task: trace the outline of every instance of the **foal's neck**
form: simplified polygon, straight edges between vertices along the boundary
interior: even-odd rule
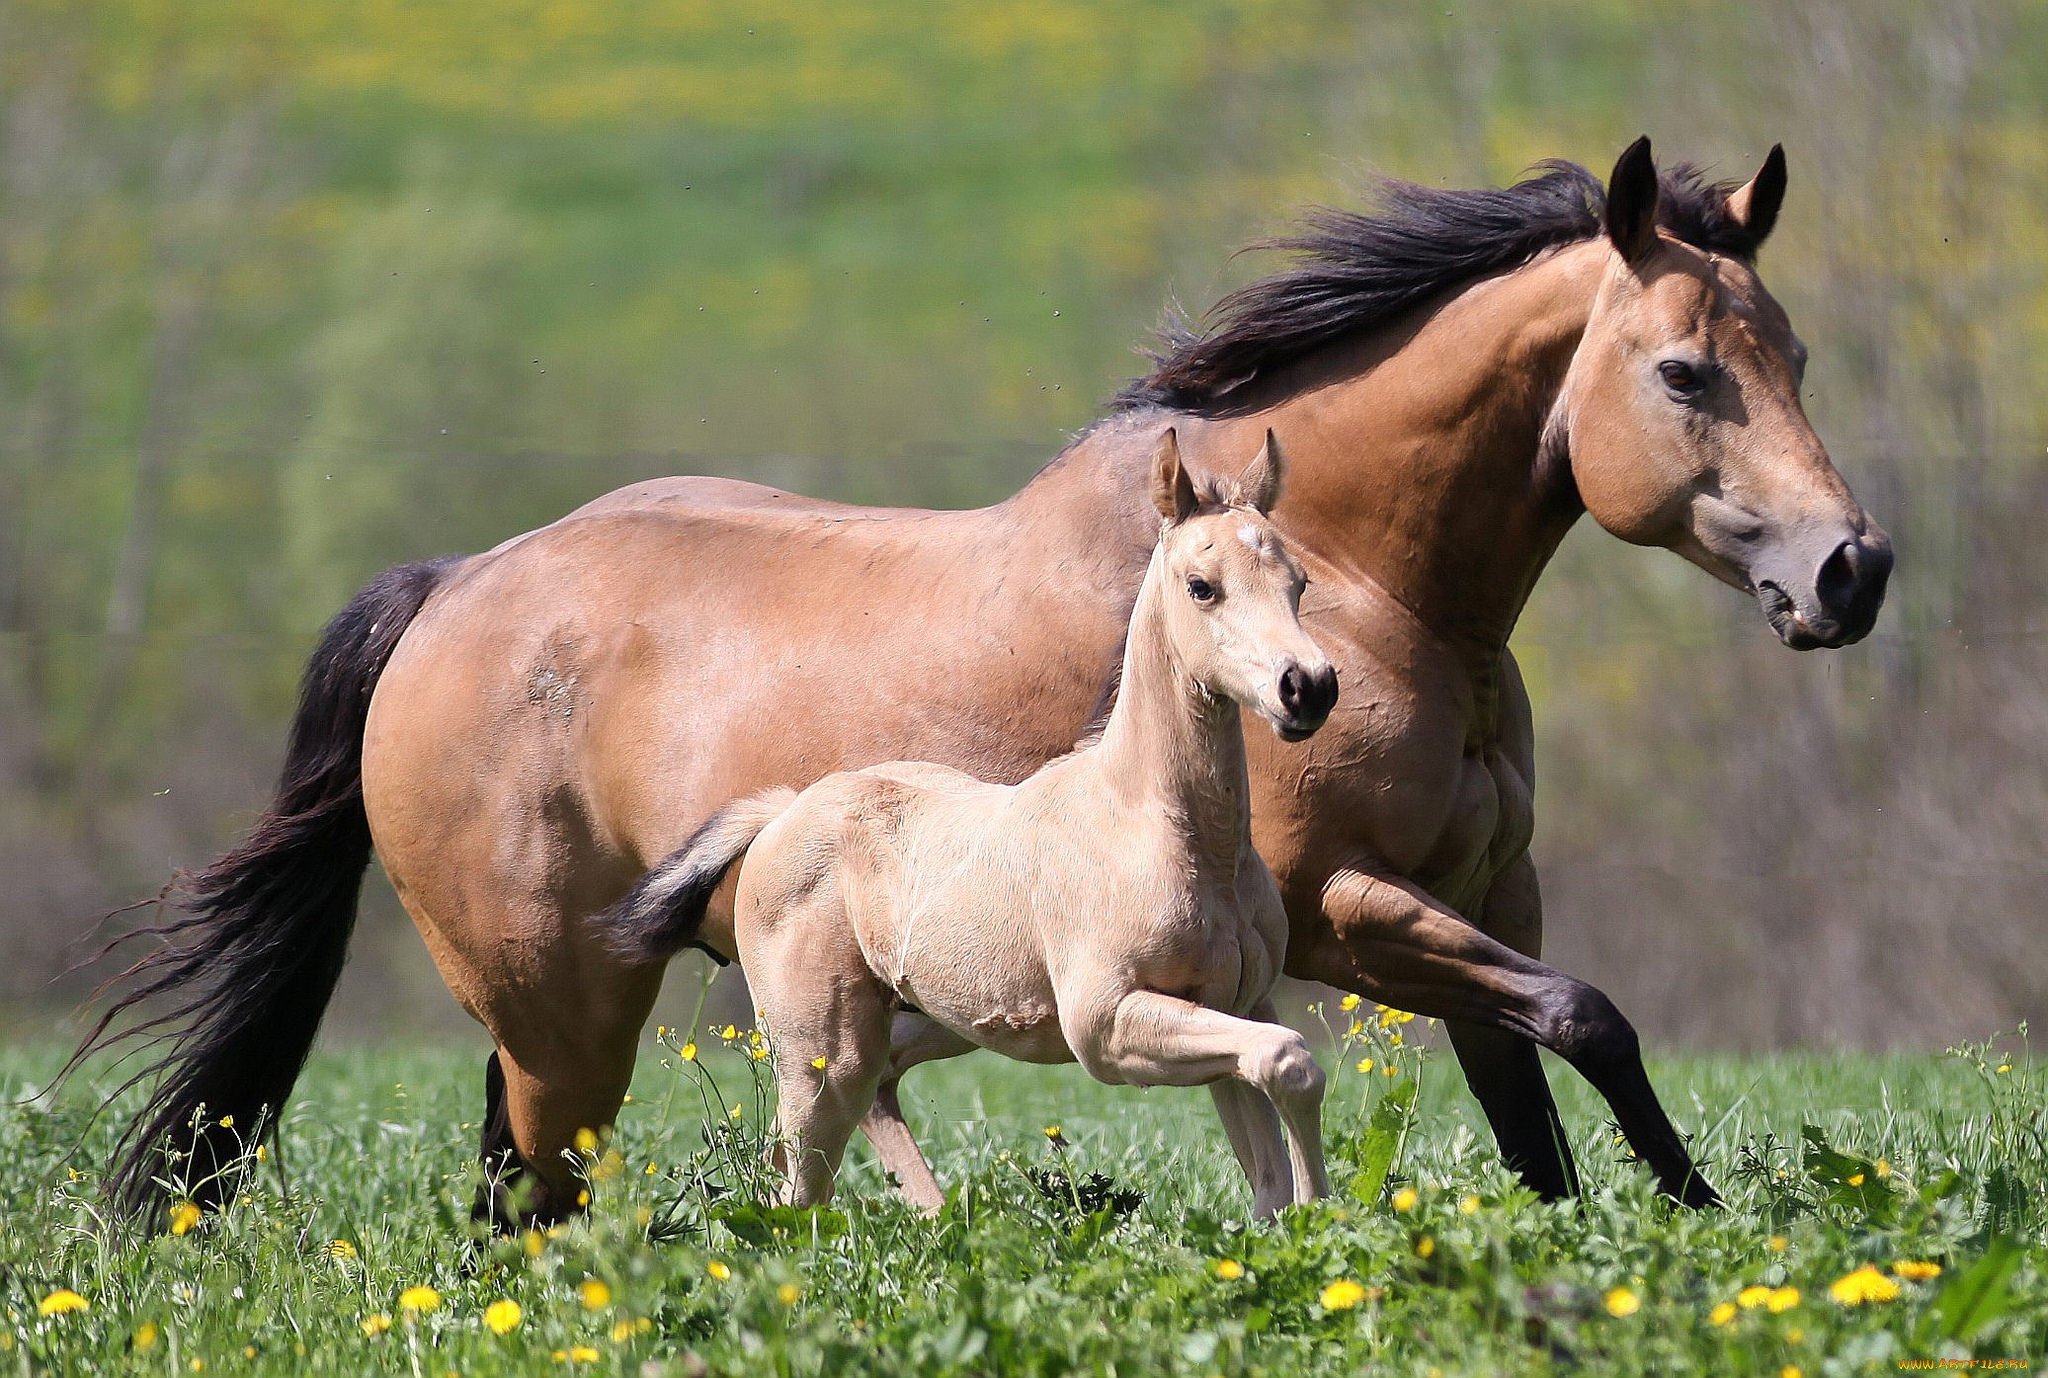
[[[1201,874],[1231,877],[1250,838],[1248,775],[1239,705],[1210,694],[1182,668],[1165,633],[1161,602],[1168,595],[1161,554],[1156,550],[1136,600],[1127,638],[1115,703],[1089,762],[1111,794],[1129,806],[1156,810],[1179,828]]]

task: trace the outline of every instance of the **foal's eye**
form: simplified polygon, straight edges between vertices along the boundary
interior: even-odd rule
[[[1658,371],[1662,380],[1674,396],[1683,400],[1689,400],[1698,396],[1705,384],[1701,373],[1692,366],[1680,360],[1665,360],[1658,365]]]
[[[1213,602],[1217,596],[1217,591],[1211,583],[1199,576],[1191,576],[1187,583],[1188,594],[1197,602],[1204,604]]]

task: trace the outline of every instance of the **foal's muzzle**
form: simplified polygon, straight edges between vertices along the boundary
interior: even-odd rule
[[[1338,683],[1334,667],[1326,662],[1313,666],[1290,664],[1278,678],[1278,693],[1282,714],[1275,724],[1277,732],[1286,741],[1301,741],[1310,736],[1326,722],[1338,698]]]

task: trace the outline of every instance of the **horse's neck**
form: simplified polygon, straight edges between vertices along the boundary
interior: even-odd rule
[[[1179,666],[1161,626],[1160,601],[1166,594],[1156,554],[1141,587],[1131,622],[1116,699],[1098,744],[1089,752],[1088,766],[1113,796],[1131,806],[1153,809],[1183,830],[1183,838],[1201,873],[1232,876],[1250,835],[1248,773],[1239,710],[1235,703],[1213,701]]]

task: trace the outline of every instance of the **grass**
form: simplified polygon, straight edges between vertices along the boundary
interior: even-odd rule
[[[0,1373],[820,1373],[1522,1373],[1879,1373],[1940,1356],[2039,1361],[2048,1341],[2042,1082],[2020,1039],[1939,1056],[1686,1057],[1663,1060],[1653,1072],[1729,1198],[1728,1211],[1687,1215],[1659,1202],[1575,1079],[1557,1076],[1589,1189],[1578,1204],[1541,1205],[1505,1176],[1450,1061],[1374,1026],[1333,1050],[1327,1127],[1339,1197],[1261,1226],[1242,1222],[1249,1199],[1201,1092],[1121,1090],[981,1056],[912,1075],[910,1110],[954,1199],[936,1221],[901,1208],[862,1149],[850,1157],[836,1210],[804,1215],[768,1206],[758,1157],[768,1092],[756,1063],[709,1032],[688,1062],[674,1033],[645,1058],[618,1135],[589,1153],[595,1202],[586,1222],[474,1251],[464,1243],[482,1052],[400,1047],[325,1053],[308,1070],[282,1138],[288,1189],[268,1152],[229,1213],[143,1240],[106,1224],[92,1178],[113,1126],[85,1127],[91,1089],[0,1113],[0,1157],[11,1165],[0,1208]],[[56,1064],[54,1048],[0,1053],[0,1081],[13,1101]],[[1830,1287],[1867,1264],[1862,1304],[1835,1300]],[[1938,1277],[1900,1278],[1899,1262],[1939,1265]],[[85,1308],[40,1315],[64,1288]]]

